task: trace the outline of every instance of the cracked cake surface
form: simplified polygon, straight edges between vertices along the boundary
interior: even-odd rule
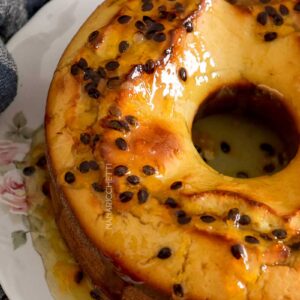
[[[300,157],[297,152],[285,169],[278,173],[245,180],[225,176],[210,168],[199,155],[192,141],[191,132],[194,117],[201,103],[218,89],[238,83],[243,86],[256,85],[258,92],[275,89],[283,99],[284,106],[295,120],[295,138],[299,141],[300,113],[300,1],[243,1],[235,3],[218,0],[148,1],[128,0],[108,0],[99,6],[70,43],[58,65],[50,88],[45,119],[48,164],[52,181],[52,192],[57,222],[72,252],[96,285],[100,286],[114,299],[275,299],[299,299],[300,275],[299,252],[300,248],[299,183]]]

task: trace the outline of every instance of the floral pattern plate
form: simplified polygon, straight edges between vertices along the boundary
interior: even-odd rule
[[[0,282],[8,296],[10,300],[52,300],[45,278],[45,273],[41,258],[33,248],[30,234],[28,234],[28,225],[26,214],[28,208],[23,175],[18,167],[30,147],[31,139],[36,129],[42,125],[48,89],[55,67],[63,51],[82,23],[102,0],[52,0],[39,11],[8,43],[8,47],[14,58],[18,67],[19,80],[17,97],[10,107],[0,116],[0,261]]]

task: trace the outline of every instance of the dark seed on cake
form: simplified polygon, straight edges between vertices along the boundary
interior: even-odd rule
[[[162,5],[158,7],[158,11],[161,12],[166,12],[167,11],[167,7],[164,5]]]
[[[88,161],[83,161],[79,166],[79,171],[82,173],[88,173],[90,169],[90,166]]]
[[[107,82],[107,87],[110,89],[114,89],[118,88],[121,84],[122,83],[119,77],[118,76],[114,76],[116,77],[109,78]]]
[[[49,181],[45,181],[47,182],[44,182],[42,186],[42,190],[43,194],[47,197],[50,196],[50,185]]]
[[[175,181],[177,182],[173,182],[170,187],[171,190],[177,190],[181,188],[183,184],[182,183],[181,181]]]
[[[126,191],[124,192],[122,192],[119,196],[120,201],[123,203],[130,202],[128,201],[132,200],[134,194],[132,193],[134,192]]]
[[[231,149],[230,145],[226,142],[224,140],[222,143],[221,141],[220,148],[221,149],[223,153],[229,153]]]
[[[128,148],[127,142],[122,138],[117,138],[115,141],[116,146],[121,150],[124,151],[126,151]]]
[[[175,5],[175,11],[178,13],[180,13],[184,12],[184,7],[180,2],[176,2]]]
[[[162,42],[166,40],[166,36],[165,33],[161,32],[157,32],[159,33],[155,33],[153,37],[153,40],[157,42]]]
[[[131,19],[132,17],[127,15],[123,15],[119,17],[118,16],[118,21],[120,24],[124,24],[128,23]]]
[[[152,74],[154,72],[155,68],[155,63],[152,59],[148,59],[150,60],[147,60],[143,67],[143,70],[148,74]]]
[[[173,287],[173,291],[174,295],[179,296],[177,297],[182,297],[184,296],[184,292],[183,288],[181,284],[174,284]]]
[[[249,175],[245,172],[241,171],[237,173],[236,176],[238,178],[249,178]]]
[[[84,77],[83,78],[85,81],[91,79],[91,75],[93,71],[91,68],[86,68],[84,71]]]
[[[34,174],[35,172],[35,167],[33,166],[27,166],[29,167],[25,167],[23,170],[23,174],[26,176],[30,176]]]
[[[216,218],[210,215],[203,215],[201,216],[200,217],[201,221],[205,223],[211,223],[217,220],[216,219]]]
[[[45,155],[44,155],[42,156],[41,156],[38,160],[36,164],[39,168],[43,168],[42,169],[46,167],[47,163],[47,161]]]
[[[261,3],[266,4],[270,2],[272,0],[260,0]]]
[[[282,229],[276,229],[272,231],[273,236],[276,237],[276,238],[281,240],[286,238],[287,237],[287,233],[286,230]]]
[[[127,182],[133,185],[136,185],[140,183],[140,180],[138,176],[134,175],[131,175],[127,177]]]
[[[83,70],[87,68],[88,67],[88,63],[87,62],[84,58],[80,58],[80,59],[77,64],[79,68]]]
[[[93,139],[93,146],[94,148],[96,144],[100,141],[102,136],[98,134],[95,134],[94,138]]]
[[[94,41],[99,35],[99,31],[94,31],[89,35],[88,40],[90,43]]]
[[[188,217],[185,213],[185,215],[179,215],[177,218],[177,222],[182,225],[184,225],[190,223],[192,219],[189,215]]]
[[[172,252],[170,248],[168,247],[163,247],[165,248],[161,248],[157,255],[157,257],[161,259],[165,259],[169,258],[172,254]]]
[[[183,210],[179,210],[175,212],[176,217],[182,217],[186,216],[186,212]]]
[[[233,256],[237,259],[239,259],[243,256],[244,252],[244,250],[243,246],[239,244],[234,244],[236,245],[232,245],[231,248],[231,252]]]
[[[154,23],[155,25],[155,21],[150,17],[145,15],[144,17],[143,15],[143,22],[149,27],[153,25]]]
[[[130,129],[127,122],[120,120],[109,120],[107,123],[107,127],[114,130],[124,132],[124,131],[126,132],[130,131]]]
[[[247,215],[241,215],[238,221],[239,224],[242,225],[249,225],[251,222],[251,218]]]
[[[90,294],[91,298],[96,300],[100,300],[102,299],[101,294],[101,292],[96,288],[92,290],[91,289]]]
[[[272,163],[268,164],[263,167],[264,172],[269,173],[271,173],[275,171],[276,166]]]
[[[233,208],[229,210],[227,217],[228,220],[237,221],[240,217],[239,209],[237,208]]]
[[[171,208],[177,208],[178,204],[177,204],[176,200],[170,197],[168,197],[165,202],[165,205],[169,206]]]
[[[141,189],[138,191],[137,198],[138,196],[138,201],[140,204],[144,204],[148,199],[149,198],[149,194],[147,190],[145,189]]]
[[[261,233],[260,236],[261,238],[267,241],[272,241],[272,239],[269,235],[265,233]]]
[[[129,115],[125,117],[125,119],[130,125],[135,127],[138,126],[138,121],[134,116],[130,115]]]
[[[150,2],[146,2],[148,3],[144,3],[142,6],[142,11],[151,11],[153,8],[153,4]]]
[[[176,14],[172,12],[171,12],[167,14],[167,19],[170,23],[171,22],[176,18]]]
[[[270,42],[276,39],[278,35],[277,32],[268,32],[264,34],[264,39],[266,42]]]
[[[168,16],[168,12],[166,11],[159,11],[159,18],[162,19],[166,19]]]
[[[120,109],[120,108],[115,105],[113,105],[109,107],[109,114],[115,117],[120,117],[122,114],[121,110]]]
[[[92,182],[92,188],[97,192],[103,192],[105,191],[105,187],[99,183],[98,182],[94,182],[93,184]]]
[[[248,235],[247,236],[246,235],[244,239],[245,241],[246,242],[252,244],[259,244],[259,241],[256,237]]]
[[[88,93],[89,96],[94,99],[98,99],[101,95],[101,93],[95,88],[89,88]]]
[[[121,177],[125,175],[128,171],[128,167],[123,165],[120,165],[114,168],[114,175],[119,176],[117,177]]]
[[[78,65],[79,64],[73,64],[71,67],[71,74],[74,76],[78,75],[80,71],[80,69]]]
[[[282,25],[284,21],[282,17],[283,16],[278,15],[280,14],[275,14],[277,15],[273,16],[273,22],[276,26],[280,26]]]
[[[138,20],[135,24],[135,26],[137,29],[142,31],[146,29],[146,26],[142,21]]]
[[[156,32],[151,31],[147,31],[149,32],[146,32],[145,37],[147,40],[151,40],[153,37],[155,33]]]
[[[76,179],[74,174],[72,172],[68,171],[67,173],[66,171],[64,178],[66,183],[67,182],[69,184],[70,184],[74,183]]]
[[[152,23],[149,27],[149,31],[151,31],[155,33],[155,32],[159,32],[165,30],[165,28],[163,24],[159,23]]]
[[[256,21],[262,25],[266,25],[267,24],[267,20],[268,16],[266,12],[260,12],[257,16],[256,20],[258,20]]]
[[[81,271],[76,272],[74,277],[74,281],[78,284],[80,284],[84,277],[84,273],[80,270]]]
[[[84,88],[85,88],[85,91],[89,93],[90,90],[92,89],[96,89],[96,87],[97,85],[92,82],[90,82],[86,84]]]
[[[97,71],[97,72],[101,78],[105,79],[107,75],[106,72],[105,68],[101,67],[99,67]]]
[[[178,73],[180,78],[182,81],[186,81],[187,79],[187,72],[185,68],[182,67],[180,68]]]
[[[119,61],[111,61],[107,63],[106,64],[105,66],[106,70],[111,71],[113,71],[117,69],[120,65],[118,62]]]
[[[267,143],[261,143],[260,145],[260,149],[265,152],[268,156],[274,156],[275,154],[275,150],[273,146],[271,144]]]
[[[300,2],[296,3],[294,6],[294,10],[298,12],[300,12]]]
[[[272,6],[268,5],[269,6],[265,6],[265,10],[270,17],[274,17],[277,13],[276,9]]]
[[[193,32],[193,23],[190,21],[188,21],[184,23],[184,26],[186,30],[186,32],[191,33],[189,32]]]
[[[89,164],[89,168],[94,171],[100,170],[98,169],[100,168],[98,163],[94,160],[92,160],[88,162]]]
[[[295,242],[297,243],[294,243],[289,246],[291,249],[291,250],[295,251],[299,251],[300,249],[300,242]]]
[[[119,52],[122,53],[126,52],[129,47],[129,43],[126,41],[121,41],[119,44]]]
[[[86,133],[81,133],[80,138],[81,143],[85,145],[89,145],[91,138],[90,134]]]
[[[280,11],[281,15],[285,16],[289,14],[289,10],[287,6],[283,4],[280,4],[279,9],[279,13]]]
[[[143,170],[142,168],[144,174],[148,176],[154,175],[156,171],[155,168],[149,165],[147,165],[143,166]]]

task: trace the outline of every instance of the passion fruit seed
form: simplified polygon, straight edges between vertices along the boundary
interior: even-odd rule
[[[123,192],[119,195],[120,202],[121,201],[123,203],[129,202],[133,197],[133,192],[127,191]]]
[[[114,175],[119,176],[117,177],[121,177],[123,176],[129,171],[127,166],[121,165],[120,165],[114,168]]]
[[[278,239],[281,240],[285,239],[287,237],[287,233],[286,230],[282,229],[276,229],[272,231],[273,236]]]
[[[66,171],[64,178],[66,183],[71,184],[75,182],[76,178],[74,174],[72,172],[68,171],[67,173]]]
[[[127,177],[127,182],[132,185],[138,185],[140,182],[140,180],[138,176],[134,175],[131,175]]]
[[[139,204],[143,204],[146,203],[149,197],[149,195],[148,191],[144,188],[139,190],[137,195]]]
[[[29,167],[25,167],[23,170],[23,174],[26,176],[30,176],[34,174],[35,172],[35,167],[33,166],[27,166]]]
[[[268,32],[264,34],[264,39],[266,42],[270,42],[275,40],[277,37],[279,35],[275,32]]]
[[[234,244],[236,245],[232,245],[231,248],[231,252],[233,256],[237,259],[239,259],[243,256],[244,252],[244,248],[243,246],[239,244]]]
[[[143,165],[143,173],[148,176],[154,175],[156,171],[155,168],[149,165],[145,165],[144,167]]]
[[[105,191],[105,187],[99,183],[98,182],[94,182],[93,184],[92,182],[92,188],[97,192],[103,192]]]
[[[130,21],[132,17],[128,15],[123,15],[119,17],[118,17],[117,21],[121,24],[125,24],[129,22]]]
[[[246,235],[244,239],[245,241],[246,242],[252,244],[259,244],[259,241],[256,237],[248,235],[247,236]]]
[[[164,247],[162,248],[161,248],[157,255],[158,258],[161,259],[169,259],[167,258],[171,257],[172,253],[171,249],[168,247]]]
[[[179,296],[177,297],[182,297],[184,296],[184,292],[183,288],[181,284],[174,284],[173,287],[173,291],[174,295]]]
[[[210,215],[203,215],[201,216],[200,217],[201,221],[205,223],[211,223],[217,220],[216,219],[216,218]]]
[[[177,208],[178,204],[177,204],[176,200],[170,197],[168,197],[165,202],[165,205],[169,206],[171,208]]]
[[[115,141],[115,143],[119,150],[126,151],[128,148],[127,142],[122,138],[117,138]]]
[[[176,181],[172,183],[170,187],[171,190],[177,190],[183,187],[181,186],[183,185],[181,181]]]

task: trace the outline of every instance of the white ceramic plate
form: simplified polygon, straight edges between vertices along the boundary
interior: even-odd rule
[[[19,84],[17,97],[13,103],[0,117],[0,156],[3,147],[7,147],[7,140],[12,138],[20,144],[24,145],[23,151],[30,142],[30,138],[24,140],[24,136],[30,136],[30,131],[40,126],[43,122],[44,110],[48,89],[55,67],[63,51],[80,26],[102,0],[52,0],[46,5],[10,40],[8,47],[17,64],[19,77]],[[0,283],[7,294],[10,300],[48,300],[52,299],[45,280],[44,271],[41,259],[32,246],[30,235],[26,233],[26,227],[21,216],[12,214],[7,206],[0,203]],[[22,239],[26,234],[27,242],[14,251],[11,234],[16,231],[20,233]],[[0,169],[0,188],[7,170],[12,169],[12,164],[4,165],[3,160]],[[8,137],[7,132],[12,132]]]

